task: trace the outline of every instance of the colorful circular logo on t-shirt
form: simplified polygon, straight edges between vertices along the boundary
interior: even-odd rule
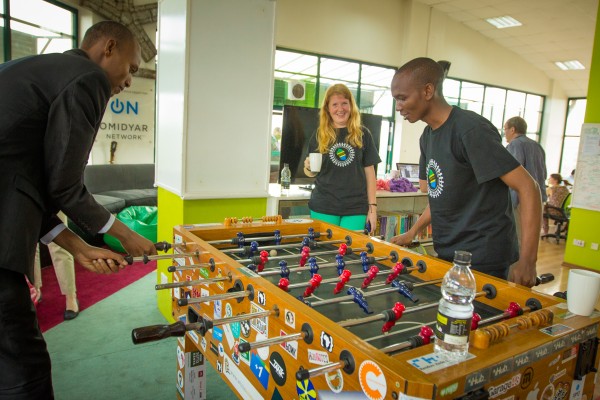
[[[329,157],[335,166],[344,167],[352,163],[352,162],[355,157],[355,152],[351,145],[344,143],[335,143],[330,149],[329,153]]]
[[[431,159],[428,163],[427,168],[427,179],[429,195],[434,198],[436,198],[440,196],[443,190],[444,182],[443,175],[439,166],[435,160]]]

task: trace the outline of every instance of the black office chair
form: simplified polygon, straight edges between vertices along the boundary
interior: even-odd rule
[[[561,208],[549,205],[546,204],[543,216],[550,221],[555,221],[556,229],[554,233],[549,233],[541,236],[541,239],[548,238],[553,238],[556,240],[556,244],[559,244],[560,239],[566,239],[570,215],[569,205],[570,207],[571,194],[568,194],[563,203]]]

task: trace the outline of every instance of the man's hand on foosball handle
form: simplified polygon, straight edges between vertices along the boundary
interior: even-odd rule
[[[403,234],[392,237],[390,240],[391,243],[401,246],[408,246],[410,247],[413,242],[414,236],[409,231]]]

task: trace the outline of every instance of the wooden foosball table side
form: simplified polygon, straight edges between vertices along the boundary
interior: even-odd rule
[[[268,317],[255,318],[246,324],[225,324],[209,330],[202,335],[192,330],[180,342],[181,365],[193,367],[178,368],[179,397],[190,399],[206,389],[196,387],[189,377],[199,372],[192,365],[208,361],[240,398],[316,398],[316,394],[332,396],[343,391],[372,398],[456,398],[465,393],[485,392],[492,398],[515,395],[518,399],[535,392],[557,395],[568,389],[592,397],[594,376],[591,370],[586,372],[581,379],[574,379],[576,372],[586,371],[577,364],[582,355],[581,348],[596,340],[599,319],[575,316],[567,312],[563,301],[502,280],[475,272],[478,291],[484,291],[487,284],[495,288],[495,298],[482,297],[477,300],[502,312],[513,301],[523,305],[535,298],[543,309],[552,311],[554,319],[547,333],[535,328],[521,330],[513,328],[510,334],[484,349],[470,348],[472,358],[454,366],[437,369],[424,366],[434,351],[430,344],[389,356],[336,323],[344,316],[325,316],[251,270],[222,250],[232,245],[207,243],[235,237],[240,231],[249,236],[280,229],[282,235],[304,235],[310,226],[318,232],[331,232],[330,237],[320,240],[351,240],[351,247],[360,248],[371,245],[373,257],[389,257],[396,254],[396,260],[382,260],[377,263],[391,269],[398,262],[427,268],[422,272],[412,271],[421,280],[428,281],[442,278],[451,264],[370,237],[321,222],[291,223],[284,221],[280,224],[268,223],[175,227],[174,240],[182,244],[176,251],[188,254],[198,252],[195,256],[181,256],[173,265],[208,265],[200,268],[173,273],[174,281],[228,278],[209,285],[193,285],[173,290],[173,314],[175,318],[218,320],[242,314],[273,311]],[[253,301],[247,297],[223,300],[219,305],[198,303],[183,307],[178,304],[179,299],[224,294],[250,289]],[[238,345],[302,333],[303,337],[240,354]],[[312,370],[336,363],[338,367],[326,373],[304,379],[303,370]],[[596,368],[599,361],[595,358],[587,363]],[[282,239],[282,244],[295,242],[299,239]]]

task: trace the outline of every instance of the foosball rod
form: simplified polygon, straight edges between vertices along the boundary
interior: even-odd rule
[[[347,246],[344,255],[347,253],[352,253],[364,251],[368,252],[369,254],[373,252],[374,249],[372,243],[367,243],[367,247],[359,248],[354,248]],[[290,254],[292,255],[287,255],[271,257],[268,257],[266,261],[270,261],[283,260],[293,258],[301,257],[301,254]],[[339,249],[310,253],[310,256],[318,256],[334,254],[339,254],[341,249],[337,248]],[[261,262],[261,257],[255,255],[254,257],[247,259],[236,260],[241,263],[244,262],[250,262],[254,264],[257,264]],[[341,247],[345,244],[343,243],[339,246]]]
[[[182,321],[178,321],[169,325],[160,324],[132,329],[132,340],[134,344],[139,344],[175,336],[180,337],[184,336],[187,331],[200,330],[204,328],[206,324],[202,318],[199,321],[187,324]],[[269,310],[247,314],[243,314],[230,318],[229,323],[242,321],[245,320],[269,315],[273,313],[273,310]],[[234,322],[232,319],[236,319]]]
[[[330,304],[338,303],[354,299],[354,295],[347,295],[330,299],[313,302],[308,302],[308,305],[313,308]],[[396,286],[391,288],[386,288],[364,293],[363,297],[373,297],[389,293],[395,292],[399,290]],[[415,287],[417,287],[441,283],[443,279],[439,278],[441,279],[437,279],[425,282],[417,283],[408,282],[404,281],[400,281],[400,283],[411,284]]]
[[[229,239],[208,241],[206,242],[212,245],[227,244],[237,245],[241,242],[245,242],[246,240],[255,241],[266,241],[288,239],[302,238],[311,236],[311,233],[297,234],[283,235],[279,235],[278,230],[274,232],[273,236],[253,237],[249,238],[241,237],[239,236],[241,232],[236,237]],[[332,236],[332,232],[329,228],[326,232],[313,232],[314,238],[318,238],[322,236],[326,236],[330,239]]]
[[[352,374],[355,370],[355,362],[353,357],[351,353],[347,350],[343,350],[340,354],[340,361],[313,368],[308,370],[303,368],[301,365],[300,369],[296,372],[296,379],[301,382],[310,378],[322,375],[326,373],[341,369],[348,374]]]
[[[219,282],[227,281],[232,282],[232,276],[229,272],[228,275],[224,277],[219,277],[203,279],[195,280],[174,282],[159,284],[155,284],[155,290],[160,290],[176,288],[190,286],[194,285],[211,284]]]
[[[297,333],[285,335],[264,340],[253,342],[245,342],[239,343],[238,348],[239,352],[244,353],[248,352],[253,349],[256,349],[293,341],[304,340],[304,343],[311,344],[314,338],[313,330],[307,322],[302,325],[301,331]]]
[[[227,264],[224,262],[215,262],[213,258],[212,258],[206,263],[202,263],[186,265],[169,266],[167,269],[168,272],[172,272],[188,270],[194,270],[209,267],[213,272],[216,265],[220,265]]]
[[[263,276],[281,275],[281,266],[279,269],[275,268],[262,271],[257,274]],[[390,259],[389,256],[374,257],[370,256],[367,263],[370,264],[374,264],[375,262],[382,261]],[[293,266],[288,268],[290,273],[295,272],[302,272],[307,270],[306,266],[299,266]],[[328,263],[324,263],[319,265],[319,269],[330,268],[339,266],[337,262],[330,262]],[[348,265],[361,264],[363,260],[358,259],[354,260],[344,261],[344,265]]]
[[[434,302],[408,308],[398,301],[393,308],[386,310],[379,314],[367,317],[336,322],[337,325],[344,327],[350,327],[383,320],[386,321],[382,329],[384,333],[390,330],[394,325],[396,321],[400,319],[403,315],[421,311],[439,306],[439,302]],[[494,286],[489,284],[485,284],[482,291],[475,293],[474,299],[483,296],[489,299],[495,298],[497,292]],[[440,283],[438,282],[431,281],[427,282],[423,282],[420,286],[424,284]],[[415,287],[420,284],[414,284]]]
[[[253,313],[246,314],[242,314],[235,316],[212,320],[207,318],[200,318],[199,323],[200,327],[196,329],[203,337],[208,330],[212,329],[213,327],[231,324],[232,323],[239,322],[262,317],[267,317],[273,315],[277,317],[281,314],[277,305],[274,305],[272,309]]]
[[[199,252],[201,251],[196,251],[189,253],[176,253],[164,255],[145,255],[136,257],[129,255],[124,256],[124,258],[130,265],[136,262],[142,261],[145,264],[150,261],[167,259],[171,260],[175,258],[186,257],[194,257],[199,258],[200,255],[210,253],[206,251]]]
[[[220,300],[238,299],[246,297],[249,297],[250,301],[252,301],[254,296],[254,291],[250,284],[248,290],[242,290],[226,293],[208,296],[201,297],[187,298],[178,299],[178,306],[186,306],[190,304],[193,304],[209,302]]]
[[[250,248],[252,251],[257,252],[269,250],[277,250],[282,249],[297,248],[302,245],[302,241],[297,243],[288,243],[280,245],[259,246],[254,248]],[[223,249],[219,249],[219,251],[226,254],[235,253],[245,253],[249,250],[245,247],[237,247],[239,248]],[[314,241],[318,245],[324,245],[345,243],[347,241],[341,240],[332,240],[330,241]]]
[[[281,279],[278,285],[282,290],[287,291],[290,289],[293,289],[302,287],[306,287],[307,283],[303,282],[294,284],[282,284]],[[371,273],[366,273],[354,275],[349,275],[348,280],[367,278],[377,273],[373,272]],[[320,281],[320,285],[321,284],[335,283],[340,281],[340,277],[333,277],[335,278],[330,278]],[[374,265],[372,268],[377,268],[377,272],[380,270],[376,267]],[[346,271],[351,272],[348,270],[343,270]]]

